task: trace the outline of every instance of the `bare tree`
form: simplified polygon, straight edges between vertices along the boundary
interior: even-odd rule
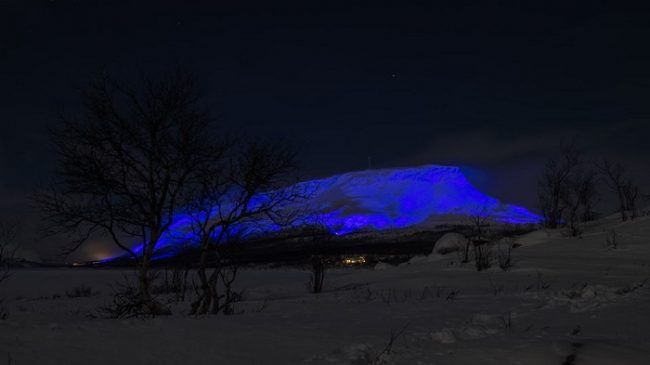
[[[592,169],[589,169],[581,174],[574,182],[574,190],[577,196],[577,200],[582,208],[582,221],[585,222],[591,221],[596,218],[596,214],[594,210],[594,205],[600,200],[600,194],[598,190],[598,175],[596,171]]]
[[[483,204],[476,207],[473,212],[469,217],[472,225],[472,235],[474,239],[478,240],[482,240],[484,235],[484,228],[486,228],[491,217],[491,215],[487,204]]]
[[[14,259],[18,246],[17,242],[18,230],[18,224],[0,221],[0,285],[10,277],[11,273],[10,269]],[[4,307],[3,308],[4,297],[0,296],[0,320],[3,320],[7,318],[8,314]]]
[[[634,219],[638,217],[639,213],[637,206],[637,202],[639,195],[639,188],[632,180],[628,180],[623,186],[623,195],[625,199],[625,204],[631,219]]]
[[[83,93],[84,114],[79,118],[64,118],[53,132],[53,141],[60,165],[56,172],[57,179],[50,189],[43,189],[35,194],[35,198],[55,232],[75,232],[80,235],[70,250],[76,249],[93,234],[108,234],[113,243],[130,255],[139,265],[138,298],[142,307],[152,314],[169,314],[169,309],[151,297],[149,271],[155,248],[162,236],[167,233],[179,208],[184,205],[183,198],[190,179],[219,151],[213,142],[210,117],[201,104],[201,98],[195,79],[187,73],[178,70],[158,79],[147,78],[137,87],[122,85],[109,76],[104,76],[91,83]],[[140,248],[132,249],[133,243],[141,243]]]
[[[325,223],[322,217],[311,215],[309,224],[303,227],[304,233],[308,236],[311,241],[311,255],[308,262],[309,278],[306,286],[309,292],[316,294],[322,292],[323,287],[327,271],[328,262],[325,253],[326,245],[332,240],[332,233]]]
[[[480,241],[474,241],[474,260],[477,271],[485,270],[491,267],[493,259],[492,245],[488,241],[482,240]]]
[[[327,267],[325,258],[321,255],[312,255],[310,262],[310,278],[308,284],[308,288],[311,293],[317,294],[322,292]]]
[[[472,242],[472,240],[471,235],[466,235],[465,238],[464,246],[463,247],[459,247],[459,254],[461,263],[468,263],[470,259],[470,249]],[[458,245],[461,246],[461,244]]]
[[[563,217],[566,207],[564,198],[569,194],[570,182],[574,173],[581,163],[581,158],[580,153],[574,144],[561,144],[559,156],[549,159],[545,165],[544,170],[538,181],[538,197],[540,205],[545,221],[545,225],[549,228],[556,228],[561,225],[563,221]]]
[[[610,190],[616,194],[619,205],[619,212],[620,212],[622,221],[627,221],[627,213],[626,201],[623,187],[625,183],[624,178],[624,167],[619,163],[614,163],[604,158],[598,165],[598,168]]]
[[[622,221],[626,221],[628,218],[633,219],[637,217],[638,211],[636,203],[640,193],[638,186],[634,183],[632,179],[627,176],[626,168],[621,163],[614,163],[604,158],[597,166],[606,183],[609,188],[617,197],[619,209]]]
[[[234,283],[236,280],[239,269],[239,265],[235,262],[231,262],[226,265],[221,265],[219,272],[219,276],[223,287],[223,303],[220,307],[220,310],[226,315],[236,314],[234,304],[242,299],[243,295],[243,291],[238,291],[234,290]]]
[[[563,203],[566,207],[567,221],[565,223],[568,227],[570,235],[576,237],[581,235],[582,231],[581,223],[590,220],[593,215],[593,206],[597,197],[596,181],[597,173],[592,170],[584,171],[580,168],[571,178],[568,184],[568,189],[562,197]]]
[[[469,230],[465,235],[466,239],[464,248],[462,248],[461,257],[461,262],[466,263],[471,259],[469,257],[470,247],[473,246],[476,252],[476,247],[483,244],[484,228],[486,228],[490,219],[490,212],[487,203],[477,205],[467,217],[469,225]]]
[[[17,240],[19,228],[18,229],[18,224],[4,221],[0,221],[0,284],[10,276],[9,268],[15,258],[15,255],[18,248]]]
[[[201,284],[199,297],[192,303],[191,313],[196,314],[216,314],[223,309],[217,287],[220,278],[224,279],[224,270],[231,270],[232,265],[224,250],[249,231],[269,229],[268,225],[280,227],[288,225],[295,217],[296,209],[289,209],[287,205],[303,198],[299,185],[291,185],[291,174],[296,168],[295,153],[291,147],[277,143],[244,142],[236,145],[227,158],[216,160],[204,171],[198,183],[198,193],[192,205],[192,228],[198,240],[200,249],[200,258],[197,274]],[[209,266],[213,266],[212,272],[208,274]],[[222,244],[231,241],[227,247]]]

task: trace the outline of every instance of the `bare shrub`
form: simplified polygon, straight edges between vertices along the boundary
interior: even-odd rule
[[[319,255],[315,255],[311,257],[310,270],[310,278],[308,284],[308,288],[311,293],[322,293],[323,285],[326,273],[326,261],[324,257]]]
[[[611,229],[607,231],[606,232],[606,247],[612,249],[616,249],[618,248],[620,243],[619,241],[618,234],[615,229]]]
[[[393,349],[397,341],[405,332],[408,325],[404,325],[401,329],[397,330],[392,330],[386,343],[384,347],[378,353],[373,353],[367,350],[363,352],[359,358],[353,360],[352,364],[359,365],[386,365],[390,363],[390,356],[394,351]]]
[[[595,171],[591,170],[584,171],[581,167],[577,167],[575,172],[570,178],[568,184],[568,189],[562,197],[563,202],[566,207],[566,222],[567,234],[572,237],[580,237],[583,232],[582,223],[593,219],[593,206],[598,196],[596,185],[596,181],[597,175]]]
[[[14,260],[16,251],[18,246],[17,239],[19,229],[18,224],[0,221],[0,285],[12,275],[10,270]],[[5,320],[8,316],[8,312],[3,305],[4,297],[0,294],[0,320]]]
[[[445,299],[447,301],[453,301],[457,297],[460,292],[460,290],[458,289],[451,289],[451,290],[448,294]]]
[[[489,228],[489,221],[491,217],[489,210],[488,204],[484,203],[474,208],[472,212],[469,217],[472,229],[472,235],[475,239],[479,240],[483,239],[486,229]]]
[[[499,320],[503,329],[509,330],[510,329],[513,327],[512,318],[512,312],[507,312],[509,313],[499,316]]]
[[[10,276],[10,267],[13,263],[18,246],[17,241],[19,227],[17,223],[13,223],[2,221],[0,221],[0,284]]]
[[[563,224],[563,217],[567,208],[565,199],[569,194],[572,176],[581,163],[581,155],[574,144],[562,144],[558,155],[548,160],[544,166],[544,170],[538,181],[538,198],[540,206],[544,219],[545,226],[552,229],[557,228]]]
[[[620,163],[614,163],[604,158],[597,166],[606,183],[609,188],[615,195],[618,201],[620,215],[623,222],[628,219],[635,219],[639,213],[637,206],[637,201],[640,195],[640,191],[638,187],[628,175],[626,167]]]
[[[3,305],[4,301],[4,298],[1,298],[0,301],[0,320],[5,320],[8,318],[9,314],[9,313],[5,308]]]
[[[474,260],[477,271],[482,271],[488,269],[492,266],[493,260],[493,254],[491,245],[487,241],[481,240],[475,240],[474,243]]]
[[[634,292],[638,290],[639,289],[644,288],[648,282],[649,278],[647,278],[643,280],[643,281],[627,285],[623,287],[616,290],[616,294],[621,295],[626,295]]]
[[[512,252],[513,248],[512,239],[505,239],[505,244],[500,241],[497,242],[497,259],[499,267],[504,271],[507,271],[514,266],[514,261],[512,257]]]
[[[597,175],[596,171],[586,166],[583,161],[582,154],[573,143],[561,145],[558,154],[547,161],[542,174],[538,180],[538,200],[544,219],[545,226],[552,229],[565,227],[566,236],[579,237],[583,233],[582,223],[595,219],[594,207],[599,197],[597,186]]]
[[[470,251],[472,240],[471,236],[467,235],[465,241],[461,246],[460,244],[457,251],[458,253],[460,262],[462,263],[466,263],[470,262]]]
[[[391,289],[380,291],[379,294],[383,302],[389,305],[392,303],[403,303],[413,298],[413,291],[410,289],[404,290],[400,290],[392,288]]]
[[[237,277],[239,266],[232,264],[221,268],[220,278],[224,288],[224,292],[223,296],[224,302],[221,308],[224,315],[240,314],[235,309],[234,304],[243,300],[244,292],[243,290],[237,291],[233,289],[233,285]]]
[[[501,284],[497,284],[493,281],[491,275],[488,279],[491,289],[492,294],[495,296],[497,296],[503,292],[504,288],[505,287]]]
[[[524,288],[524,291],[528,291],[532,289],[536,289],[538,291],[546,290],[550,289],[551,285],[551,283],[545,280],[542,273],[541,272],[537,272],[536,281],[532,283]]]
[[[483,236],[487,228],[489,228],[489,221],[490,217],[488,205],[486,203],[475,206],[467,217],[469,227],[469,231],[465,234],[466,240],[465,244],[461,251],[461,262],[466,263],[470,261],[470,247],[474,246],[474,258],[476,263],[477,258],[476,253],[482,254],[482,247],[477,250],[477,246],[482,244],[484,241]]]
[[[626,205],[626,209],[627,207],[631,219],[636,219],[639,215],[639,211],[637,207],[637,201],[640,193],[639,188],[632,180],[628,180],[623,187],[623,195],[625,199]]]
[[[111,302],[105,304],[99,308],[99,313],[101,317],[114,319],[131,318],[145,318],[154,316],[155,314],[148,310],[139,292],[138,281],[130,279],[125,274],[121,280],[110,286],[112,294]],[[150,273],[149,281],[153,282],[156,278]]]
[[[91,287],[84,285],[86,284],[82,284],[74,287],[70,290],[66,290],[66,296],[69,298],[75,298],[88,297],[99,294],[93,290]]]

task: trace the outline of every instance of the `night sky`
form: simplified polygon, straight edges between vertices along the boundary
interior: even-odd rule
[[[515,4],[505,2],[419,1],[318,2],[164,1],[0,1],[0,212],[13,217],[33,216],[27,197],[36,184],[46,181],[53,165],[45,126],[56,124],[59,113],[75,113],[79,107],[79,90],[102,68],[126,78],[142,72],[151,73],[179,64],[190,69],[203,80],[207,100],[224,129],[244,130],[257,136],[289,138],[301,147],[302,176],[308,178],[367,168],[369,155],[375,168],[423,164],[452,164],[467,167],[472,180],[483,190],[509,202],[535,207],[535,178],[545,158],[563,140],[574,138],[590,157],[608,156],[627,162],[646,187],[650,179],[646,171],[650,158],[650,9],[599,1]]]

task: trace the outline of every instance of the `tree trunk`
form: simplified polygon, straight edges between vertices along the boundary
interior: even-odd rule
[[[626,209],[625,198],[620,188],[618,189],[618,194],[620,205],[620,210],[622,221],[627,221]]]
[[[208,289],[210,294],[212,298],[212,305],[210,313],[215,315],[218,314],[221,309],[220,303],[220,299],[217,288],[220,270],[219,263],[217,265],[213,270],[208,282]]]
[[[212,314],[217,314],[219,309],[219,299],[217,290],[218,268],[215,268],[209,278],[207,274],[207,270],[209,255],[209,247],[207,243],[203,243],[199,263],[199,267],[197,273],[201,286],[201,291],[198,299],[192,303],[191,314],[195,315]]]
[[[141,304],[148,313],[152,315],[170,315],[172,310],[157,301],[152,297],[150,289],[151,285],[150,274],[151,258],[153,254],[155,243],[159,237],[153,235],[151,236],[156,239],[144,244],[146,245],[143,248],[141,265],[139,275],[139,295]]]

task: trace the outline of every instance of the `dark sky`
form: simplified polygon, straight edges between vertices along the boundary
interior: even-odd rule
[[[471,178],[485,190],[507,201],[533,206],[535,201],[535,176],[544,158],[563,140],[575,138],[590,156],[608,155],[626,161],[643,182],[648,182],[647,167],[650,160],[650,10],[645,7],[622,7],[618,1],[553,2],[449,1],[346,2],[318,1],[281,2],[203,1],[55,1],[0,0],[0,209],[6,216],[28,212],[26,196],[36,183],[46,180],[52,163],[45,126],[56,123],[59,112],[75,112],[79,105],[79,89],[103,67],[120,75],[153,72],[181,63],[203,79],[208,99],[220,121],[231,128],[241,128],[254,135],[290,138],[302,147],[303,176],[312,177],[365,168],[370,155],[375,167],[423,164],[454,164],[471,168]]]

